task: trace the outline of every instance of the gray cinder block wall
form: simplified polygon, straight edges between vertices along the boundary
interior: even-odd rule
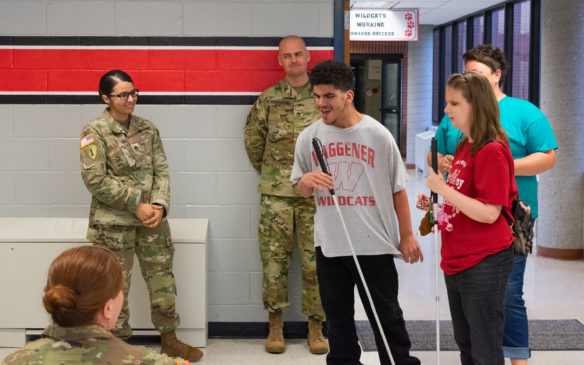
[[[261,305],[261,267],[257,244],[258,196],[256,189],[258,176],[248,162],[243,145],[242,131],[249,105],[138,105],[135,111],[137,115],[151,119],[160,130],[170,163],[172,200],[171,217],[206,218],[210,220],[208,255],[209,321],[267,321],[267,315]],[[84,0],[68,1],[2,0],[0,4],[0,36],[174,36],[205,37],[226,36],[249,37],[279,37],[293,33],[301,36],[333,38],[333,0],[291,1],[191,1],[187,0],[143,1]],[[103,105],[0,104],[0,216],[87,217],[90,198],[79,175],[79,134],[83,125],[103,111]],[[306,317],[300,313],[300,274],[297,259],[290,272],[292,306],[286,313],[286,320],[302,320]]]
[[[584,99],[584,69],[581,61],[584,54],[584,49],[581,45],[584,38],[584,24],[581,17],[584,13],[584,2],[576,0],[567,0],[562,2],[562,7],[552,0],[542,0],[542,21],[540,107],[548,118],[558,142],[559,148],[554,169],[541,174],[538,192],[540,217],[537,241],[538,251],[553,257],[584,258],[583,222],[584,214],[584,155],[583,151],[584,133],[582,114]]]

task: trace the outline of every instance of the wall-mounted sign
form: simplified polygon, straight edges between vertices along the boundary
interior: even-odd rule
[[[418,41],[419,14],[418,9],[406,10],[383,10],[361,9],[350,10],[350,41]]]

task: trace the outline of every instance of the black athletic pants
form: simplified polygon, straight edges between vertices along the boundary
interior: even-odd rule
[[[359,277],[353,258],[349,256],[328,258],[323,255],[321,249],[317,246],[317,270],[321,299],[326,316],[327,334],[329,341],[330,350],[327,356],[327,365],[358,365],[361,353],[358,341],[354,320],[354,288],[356,284],[374,334],[381,365],[391,365],[390,361],[363,286]],[[421,364],[419,360],[409,354],[411,343],[406,329],[402,311],[398,302],[398,276],[392,255],[373,255],[369,256],[357,256],[372,297],[393,357],[397,365],[414,365]]]

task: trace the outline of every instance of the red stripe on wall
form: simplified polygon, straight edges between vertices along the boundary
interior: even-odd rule
[[[13,69],[20,69],[46,70],[59,69],[81,69],[81,49],[67,50],[48,50],[26,49],[15,49],[13,52]]]
[[[105,72],[93,70],[47,70],[46,91],[92,91],[97,91],[100,78]],[[37,85],[24,83],[16,85],[11,85],[19,89],[5,90],[0,83],[1,91],[45,91],[42,89],[31,89]],[[94,90],[87,90],[88,85],[93,85]]]
[[[11,69],[13,66],[12,60],[12,50],[10,49],[0,49],[0,69]]]
[[[277,82],[284,74],[277,61],[277,50],[199,50],[153,49],[149,50],[123,49],[1,49],[0,53],[0,92],[39,92],[96,91],[99,80],[102,74],[111,69],[122,69],[131,75],[138,89],[148,92],[260,92]],[[335,57],[332,50],[312,50],[309,68],[321,61]]]
[[[39,70],[0,70],[0,91],[48,91],[47,82],[47,71]]]
[[[133,50],[130,52],[124,49],[116,50],[102,50],[86,49],[81,51],[81,59],[78,68],[81,69],[119,69],[123,67],[130,69],[149,69],[148,59],[149,61],[149,54],[148,50]]]
[[[220,50],[218,53],[218,65],[221,69],[244,70],[258,69],[269,70],[273,70],[282,71],[278,63],[277,57],[274,56],[276,51],[263,50],[259,51],[243,52],[235,50]],[[311,55],[318,57],[320,51],[312,51]],[[331,53],[332,58],[332,50]]]

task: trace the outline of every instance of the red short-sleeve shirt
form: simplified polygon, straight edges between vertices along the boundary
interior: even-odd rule
[[[509,213],[513,201],[517,194],[517,189],[514,177],[514,168],[512,155],[506,144],[495,142],[488,143],[472,156],[470,152],[471,144],[467,142],[456,151],[447,184],[466,196],[479,200],[487,204],[500,205]],[[452,226],[452,231],[442,230],[441,266],[445,273],[451,275],[476,265],[487,256],[501,251],[509,247],[513,241],[512,233],[503,212],[493,224],[481,223],[470,218],[445,200],[444,211],[447,215]]]

